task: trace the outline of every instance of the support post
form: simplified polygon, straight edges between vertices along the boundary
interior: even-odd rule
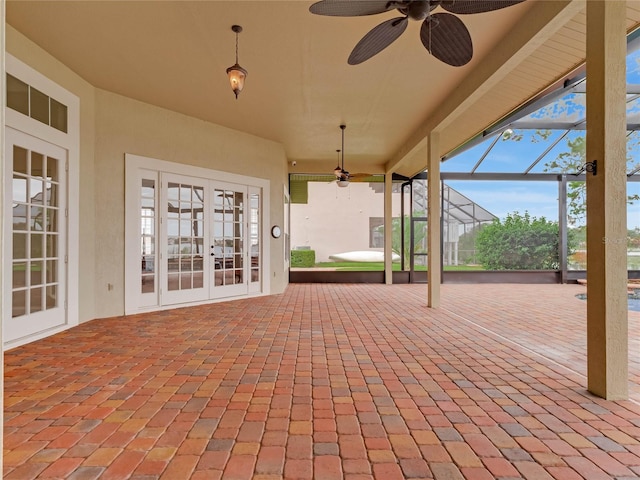
[[[559,231],[559,250],[558,252],[559,256],[558,261],[561,274],[561,283],[566,285],[568,273],[567,271],[568,267],[567,256],[568,258],[568,245],[567,222],[567,182],[566,175],[564,174],[559,176],[558,189],[558,195],[559,215],[558,219]]]
[[[0,91],[2,94],[0,98],[5,98],[6,84],[5,85],[6,73],[5,61],[6,43],[6,4],[5,0],[0,0]],[[6,158],[4,158],[5,152],[5,114],[4,101],[0,107],[0,211],[4,212],[4,205],[5,187],[7,180],[4,175]],[[5,320],[4,316],[0,316],[0,411],[4,411],[4,350],[3,325]],[[0,271],[0,292],[5,292],[4,285],[9,279],[4,278],[4,272],[7,270],[3,268]],[[2,228],[3,233],[0,236],[0,253],[5,251],[3,243],[7,237],[8,233]],[[0,296],[0,311],[7,311],[3,304],[10,299]],[[0,416],[0,431],[2,431],[4,424],[3,416]],[[3,258],[0,264],[5,265],[12,259]],[[3,445],[2,435],[0,438],[0,451],[2,451]],[[0,457],[0,471],[3,471],[3,461]]]
[[[626,231],[626,104],[626,1],[587,0],[587,6],[587,162],[597,161],[597,172],[586,172],[587,204],[587,360],[588,390],[594,394],[610,400],[628,399],[628,331]]]
[[[428,307],[435,308],[440,307],[441,261],[441,214],[440,167],[439,144],[439,133],[435,132],[430,132],[428,140],[427,196],[428,248],[427,266],[428,270]]]
[[[391,172],[387,172],[385,175],[384,192],[384,254],[385,284],[389,285],[393,283],[392,262],[392,255],[393,251],[392,242],[393,235],[392,234],[392,190],[393,186],[392,181],[393,176]]]

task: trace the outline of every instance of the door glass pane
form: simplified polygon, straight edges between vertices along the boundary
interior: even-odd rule
[[[54,183],[45,183],[45,187],[47,191],[46,196],[46,204],[53,207],[59,206],[57,205],[58,197],[57,190],[58,186]]]
[[[57,224],[57,209],[53,209],[49,208],[50,209],[46,209],[46,223],[45,227],[48,232],[57,232],[58,229]]]
[[[31,157],[30,174],[33,179],[42,180],[44,179],[43,174],[44,159],[44,155],[37,152],[31,151]],[[32,192],[31,197],[35,196]]]
[[[236,284],[240,284],[244,283],[243,272],[243,270],[241,269],[236,269],[234,278]]]
[[[29,228],[33,231],[43,231],[45,222],[44,219],[44,209],[41,207],[31,207],[30,212],[30,224]]]
[[[195,186],[193,189],[193,196],[192,201],[193,199],[194,204],[200,202],[198,203],[203,203],[204,201],[204,188],[202,187]]]
[[[29,194],[31,198],[31,202],[34,204],[38,204],[40,205],[44,203],[43,192],[43,182],[40,180],[31,179],[29,186]]]
[[[13,230],[27,230],[27,209],[26,205],[22,204],[18,204],[13,206]]]
[[[56,234],[54,235],[46,235],[46,257],[51,258],[57,256],[58,248],[58,235]]]
[[[142,281],[141,292],[144,293],[152,293],[154,292],[154,288],[155,276],[153,275],[142,275]]]
[[[169,183],[168,185],[167,194],[167,198],[170,200],[178,200],[179,198],[179,193],[180,185],[175,183]]]
[[[31,262],[30,267],[30,283],[32,286],[44,284],[43,272],[44,262],[40,261],[34,261],[36,262]]]
[[[155,254],[155,243],[156,235],[155,231],[156,223],[155,219],[156,211],[155,207],[156,201],[156,183],[154,179],[142,179],[140,189],[140,200],[141,208],[140,212],[141,256],[141,293],[151,293],[155,292],[155,267],[156,263]]]
[[[28,175],[28,150],[18,146],[13,146],[13,167],[14,175],[17,174]]]
[[[12,293],[12,317],[16,317],[24,315],[27,313],[26,303],[27,295],[27,290],[14,290]]]
[[[260,195],[257,193],[251,193],[250,197],[249,226],[249,247],[251,262],[251,274],[250,281],[253,283],[259,282],[260,278],[260,268],[261,264],[260,259]]]
[[[27,178],[21,175],[14,174],[13,179],[13,186],[12,184],[13,192],[13,202],[27,203]]]
[[[59,169],[58,168],[58,160],[51,157],[47,157],[47,173],[46,177],[48,181],[55,182],[59,182],[58,173]]]
[[[45,255],[45,250],[43,246],[45,236],[41,234],[37,233],[33,233],[30,237],[30,258],[43,258]]]
[[[24,288],[26,285],[26,280],[27,262],[13,262],[13,266],[12,285],[13,288]]]
[[[38,287],[30,289],[30,313],[38,312],[43,310],[43,297],[44,287]]]
[[[59,207],[60,203],[59,164],[61,160],[41,153],[14,146],[12,194],[13,201],[12,250],[14,262],[12,272],[12,284],[13,316],[25,315],[60,306],[58,300],[61,279],[59,274],[60,248],[59,236],[60,228]]]
[[[13,233],[13,259],[27,259],[27,243],[28,235],[24,233]]]
[[[57,285],[50,285],[46,287],[46,294],[45,309],[50,309],[56,307],[58,304]]]
[[[204,187],[185,184],[169,183],[169,198],[167,228],[168,239],[167,252],[168,261],[167,270],[174,273],[170,274],[168,290],[189,290],[195,288],[203,288],[203,283],[196,274],[195,282],[193,272],[203,270],[204,236],[202,217],[203,207]]]
[[[233,285],[245,283],[244,268],[244,258],[245,254],[243,240],[244,231],[243,226],[245,193],[231,190],[214,189],[214,198],[213,229],[216,259],[214,267],[222,272],[216,272],[214,280],[216,286],[223,285]]]
[[[195,272],[193,275],[193,288],[203,288],[204,284],[204,272],[200,271],[201,272]]]
[[[168,290],[171,291],[179,290],[180,288],[180,274],[178,273],[172,273],[168,275]]]
[[[47,275],[46,279],[47,283],[51,284],[52,283],[57,283],[58,279],[57,271],[58,269],[58,261],[56,260],[51,260],[46,262],[46,269]]]

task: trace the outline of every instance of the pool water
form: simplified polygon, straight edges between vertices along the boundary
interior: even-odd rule
[[[628,294],[628,310],[640,312],[640,289],[635,289],[633,292]],[[576,297],[582,300],[586,300],[586,294],[577,294]]]

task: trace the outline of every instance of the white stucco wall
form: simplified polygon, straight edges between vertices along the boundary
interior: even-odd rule
[[[101,259],[96,268],[97,310],[107,315],[120,315],[124,301],[124,192],[125,152],[161,160],[267,179],[271,184],[270,213],[271,223],[283,225],[284,183],[286,177],[287,163],[283,148],[279,143],[269,141],[101,90],[96,93],[96,151],[95,168],[97,180],[95,184],[96,195],[95,216],[101,220],[96,226],[96,247]],[[284,253],[280,240],[265,240],[271,248],[266,253],[271,258],[271,272],[264,272],[271,277],[271,293],[282,293],[288,280],[283,269]],[[115,285],[113,290],[107,291],[107,284]]]
[[[95,88],[16,30],[7,25],[7,51],[14,56],[80,98],[80,162],[79,212],[79,322],[124,314],[124,170],[124,153],[131,153],[153,158],[266,179],[270,181],[270,216],[272,224],[283,224],[284,189],[287,179],[287,161],[284,150],[280,144],[199,120]],[[270,256],[271,271],[264,274],[270,276],[271,293],[281,293],[289,282],[284,267],[283,239],[270,241],[266,254]],[[107,288],[108,284],[114,285],[112,291]]]
[[[291,204],[291,249],[304,246],[316,251],[316,262],[328,262],[330,255],[353,251],[372,250],[383,251],[383,248],[369,248],[370,217],[384,217],[384,194],[374,192],[369,183],[351,182],[348,187],[340,188],[333,182],[308,182],[308,204]],[[392,207],[394,217],[400,215],[400,194],[393,194]]]

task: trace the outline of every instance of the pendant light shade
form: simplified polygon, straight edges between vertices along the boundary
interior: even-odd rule
[[[232,89],[237,100],[239,93],[243,90],[244,86],[245,79],[248,73],[244,68],[239,65],[238,60],[238,34],[242,31],[242,27],[238,25],[233,25],[231,28],[236,35],[236,61],[234,65],[230,67],[226,70],[230,83]]]

